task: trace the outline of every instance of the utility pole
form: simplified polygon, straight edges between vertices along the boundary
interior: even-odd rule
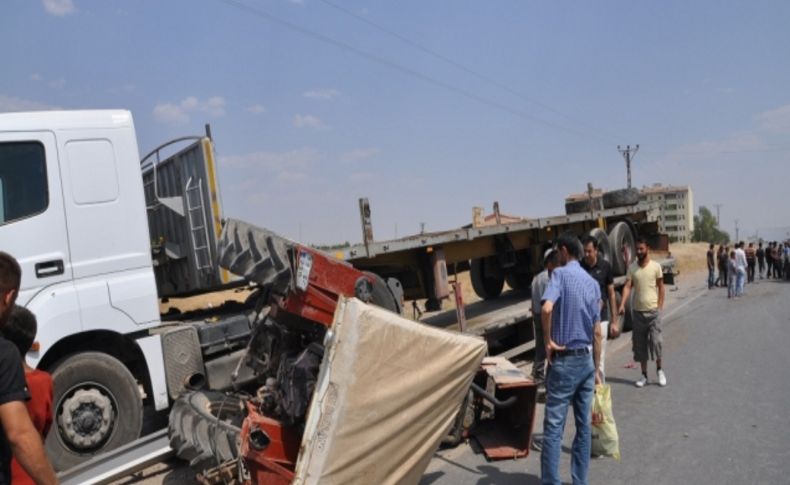
[[[720,208],[721,208],[723,204],[712,204],[716,207],[717,217],[717,226],[721,227],[720,224]]]
[[[736,243],[739,242],[739,219],[735,219],[735,241]]]
[[[618,151],[622,154],[626,162],[627,170],[627,188],[631,188],[631,162],[639,148],[638,144],[632,149],[628,144],[625,149],[622,149],[620,145],[617,146]]]

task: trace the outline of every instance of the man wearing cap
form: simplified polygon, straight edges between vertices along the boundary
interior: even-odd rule
[[[550,248],[544,252],[543,261],[544,270],[539,273],[532,281],[531,292],[532,310],[535,341],[535,355],[532,374],[533,380],[539,385],[539,399],[544,397],[541,391],[545,390],[545,344],[541,320],[541,313],[542,297],[549,282],[552,273],[557,264],[557,254],[554,249]]]
[[[546,357],[549,365],[546,380],[546,400],[541,465],[542,483],[547,484],[560,484],[559,467],[563,434],[569,405],[573,404],[576,432],[571,451],[571,476],[573,484],[588,484],[587,478],[591,449],[591,414],[594,386],[599,379],[596,373],[600,360],[601,331],[600,326],[600,289],[596,281],[579,265],[580,249],[579,239],[569,233],[558,237],[557,246],[560,266],[553,273],[543,297],[544,301],[541,314],[546,346]]]

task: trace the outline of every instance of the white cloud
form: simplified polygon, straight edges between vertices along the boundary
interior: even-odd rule
[[[307,115],[296,114],[293,119],[293,123],[295,127],[302,128],[307,127],[317,129],[324,129],[328,126],[319,118],[315,116],[307,114]]]
[[[217,96],[209,98],[204,101],[192,96],[183,99],[179,104],[171,103],[161,103],[156,105],[154,109],[154,116],[157,121],[177,125],[189,123],[191,114],[200,113],[206,114],[213,117],[220,117],[225,115],[225,101],[223,97]]]
[[[790,134],[790,104],[788,104],[778,108],[761,113],[756,116],[757,121],[760,123],[760,129],[770,133],[779,134]]]
[[[246,108],[246,112],[247,111],[254,114],[259,114],[265,112],[265,108],[263,105],[259,104],[255,104]]]
[[[300,168],[302,168],[317,158],[317,153],[312,148],[300,148],[298,149],[282,152],[271,152],[261,151],[240,155],[222,157],[220,163],[225,166],[235,168],[249,168],[262,169],[278,173],[286,171],[298,172]]]
[[[60,109],[60,107],[46,104],[35,101],[10,96],[0,95],[0,112],[9,112],[34,111]]]
[[[335,89],[325,88],[322,89],[315,89],[304,92],[303,96],[307,98],[327,100],[331,100],[337,98],[342,94],[337,90]]]
[[[344,153],[340,157],[343,162],[353,163],[365,160],[377,156],[381,151],[377,148],[357,148]]]
[[[53,15],[62,17],[66,15],[70,14],[76,11],[76,8],[72,0],[43,0],[43,4],[47,13]]]
[[[159,104],[155,106],[153,114],[156,120],[165,123],[175,125],[179,125],[188,123],[190,119],[185,110],[185,109],[180,106],[169,103],[164,104]]]
[[[300,5],[304,4],[304,0],[289,0],[290,3]]]
[[[30,79],[33,81],[40,81],[42,80],[42,76],[38,73],[33,73],[32,75],[31,73]]]
[[[49,81],[49,86],[54,89],[58,89],[59,90],[64,88],[66,84],[66,82],[64,78],[60,78]]]

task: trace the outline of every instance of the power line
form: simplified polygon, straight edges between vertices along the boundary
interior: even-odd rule
[[[526,112],[485,98],[472,92],[437,79],[405,66],[399,64],[372,53],[362,50],[352,45],[302,27],[273,15],[259,8],[250,6],[238,0],[216,0],[228,5],[268,20],[274,23],[303,35],[353,53],[368,60],[412,76],[425,82],[453,92],[467,98],[525,119],[550,127],[584,137],[590,136],[590,135],[573,128],[557,124]]]
[[[511,94],[536,105],[542,108],[566,119],[567,120],[604,135],[613,139],[617,137],[598,128],[574,118],[536,99],[526,95],[516,90],[492,77],[482,73],[419,43],[405,36],[352,11],[329,0],[319,0],[323,3],[376,29],[394,37],[411,46],[464,72],[493,85]]]

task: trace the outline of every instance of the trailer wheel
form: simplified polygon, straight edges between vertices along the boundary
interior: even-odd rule
[[[487,300],[496,298],[502,293],[505,277],[502,271],[492,266],[496,265],[496,258],[489,257],[487,258],[477,258],[470,261],[470,275],[473,288],[476,294],[480,297]]]
[[[628,267],[636,257],[636,248],[634,236],[629,225],[625,222],[618,222],[611,230],[609,234],[609,242],[611,247],[612,257],[612,269],[615,276],[621,276],[626,274]]]
[[[213,391],[195,391],[184,394],[176,400],[170,413],[168,432],[170,444],[178,457],[189,462],[191,466],[198,470],[203,470],[235,459],[239,453],[241,426],[244,418],[241,401],[238,397]]]
[[[598,249],[598,257],[605,260],[611,264],[612,260],[612,251],[609,239],[605,231],[599,228],[594,228],[589,231],[588,235],[592,237],[596,240]]]
[[[634,188],[627,188],[607,192],[602,195],[603,208],[607,209],[625,206],[631,206],[635,205],[639,202],[640,196],[639,190]]]
[[[54,428],[48,435],[46,442],[47,454],[55,470],[64,470],[76,465],[99,453],[109,451],[136,439],[140,436],[143,418],[142,400],[137,382],[125,365],[115,358],[101,352],[83,352],[70,357],[57,366],[53,374],[54,414]]]

